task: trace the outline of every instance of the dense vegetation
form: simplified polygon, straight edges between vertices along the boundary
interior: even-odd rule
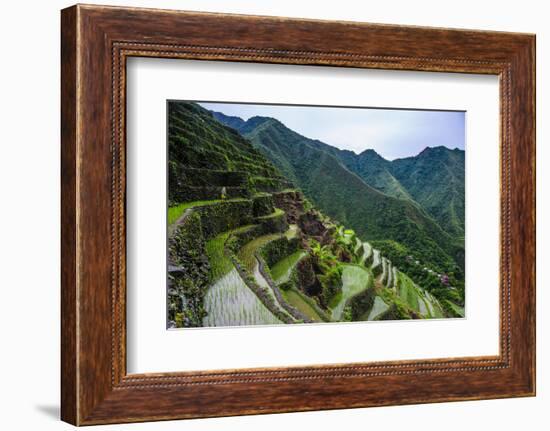
[[[461,239],[464,235],[465,211],[465,152],[458,149],[452,150],[444,146],[434,147],[428,147],[416,156],[389,161],[382,157],[372,149],[368,149],[359,154],[346,150],[341,150],[316,140],[309,140],[308,144],[331,154],[344,164],[351,172],[355,173],[371,186],[387,195],[401,199],[415,202],[437,221],[440,226],[452,236]],[[242,124],[238,126],[243,128]]]
[[[438,223],[452,235],[458,238],[464,238],[465,216],[465,152],[457,149],[453,150],[442,146],[433,148],[427,148],[417,156],[392,161],[392,171],[394,175],[406,188],[414,199],[433,216]]]
[[[437,176],[438,181],[430,185],[434,191],[429,199],[430,184],[425,181],[416,187],[407,188],[392,174],[395,170],[401,179],[405,176],[405,165],[417,166],[408,159],[392,162],[387,161],[370,149],[358,155],[349,151],[342,151],[316,140],[309,139],[291,130],[275,119],[264,117],[254,117],[245,122],[228,122],[245,136],[292,181],[296,184],[315,205],[332,218],[347,226],[352,227],[364,240],[394,240],[404,245],[415,253],[425,264],[460,274],[464,267],[463,231],[450,233],[442,229],[427,209],[443,217],[447,210],[435,211],[436,204],[424,207],[413,198],[422,188],[424,200],[444,202],[446,194],[443,190],[451,189],[460,176],[446,184],[442,174]],[[415,170],[407,184],[415,183],[420,171],[428,175],[430,170],[428,162],[417,163],[424,168]],[[463,197],[463,165],[458,164],[452,171],[462,171],[462,192],[458,188],[454,193]],[[434,172],[447,172],[446,166],[440,166],[432,160]],[[463,204],[461,213],[458,209],[450,210],[464,223]],[[437,148],[434,153],[462,153],[463,162],[463,152]],[[419,156],[424,159],[430,151],[426,151]],[[460,156],[451,159],[461,161]]]
[[[193,103],[169,102],[169,272],[168,327],[247,325],[316,322],[454,317],[464,315],[464,292],[463,273],[455,258],[462,243],[442,229],[380,159],[372,185],[342,162],[345,156],[351,164],[352,155],[300,136],[272,118],[255,117],[248,120],[212,113]]]

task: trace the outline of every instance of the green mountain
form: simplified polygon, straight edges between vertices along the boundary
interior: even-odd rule
[[[341,158],[346,167],[361,177],[368,184],[377,189],[390,196],[409,201],[414,201],[408,191],[392,173],[392,164],[377,153],[373,149],[368,149],[352,158]]]
[[[412,204],[387,196],[365,184],[363,180],[343,166],[333,155],[308,145],[291,145],[293,153],[285,155],[273,144],[273,161],[235,130],[222,124],[217,117],[194,103],[170,102],[168,106],[169,140],[168,277],[168,327],[226,326],[294,323],[454,317],[463,315],[464,292],[451,276],[452,283],[444,284],[435,271],[422,268],[421,262],[410,263],[409,269],[422,283],[416,282],[404,269],[409,255],[400,255],[404,246],[395,241],[396,251],[385,244],[389,232],[429,256],[428,250],[442,260],[441,269],[447,264],[445,254],[432,237],[445,236],[433,221]],[[319,206],[315,207],[305,198],[309,195],[316,196],[326,205],[332,195],[336,201],[333,210],[358,198],[359,216],[378,221],[364,226],[364,236],[342,224],[342,218],[356,215],[342,210],[338,223]],[[274,120],[256,117],[240,125],[249,128],[247,135],[266,130],[274,140],[280,140],[278,133],[290,133]],[[369,234],[380,239],[380,245],[395,257],[393,261],[379,248],[366,241]],[[410,237],[398,235],[398,231],[407,232]],[[301,160],[300,170],[294,157]]]
[[[346,167],[352,160],[351,152],[342,151],[316,140],[309,139],[293,131],[277,120],[265,117],[252,117],[237,129],[247,138],[290,180],[298,186],[311,201],[327,215],[352,228],[365,240],[394,240],[406,246],[410,253],[440,272],[461,272],[456,267],[463,268],[463,247],[447,233],[403,190],[399,193],[406,198],[401,199],[385,194],[370,185],[357,173]],[[386,173],[388,184],[394,184],[394,190],[402,189],[399,183],[390,173],[391,163],[386,161],[372,151],[362,153],[362,157],[355,157],[361,161],[375,161],[381,173],[378,177],[383,178]]]
[[[223,190],[227,198],[248,198],[251,191],[267,191],[286,188],[290,184],[266,158],[234,129],[223,125],[219,121],[214,121],[211,114],[196,104],[173,102],[169,105],[169,158],[168,169],[169,191],[169,202],[180,202],[220,198]]]
[[[328,152],[341,161],[351,172],[355,173],[365,181],[369,185],[387,195],[412,202],[415,202],[404,186],[393,176],[392,169],[392,163],[382,157],[372,149],[368,149],[357,155],[355,152],[347,150],[341,150],[317,140],[311,140],[310,145],[314,146],[321,150]],[[242,129],[244,125],[236,125]]]
[[[417,156],[394,160],[391,164],[391,171],[393,175],[406,189],[410,194],[440,225],[444,229],[455,237],[464,237],[465,217],[465,152],[458,149],[452,150],[443,146],[427,148]]]
[[[453,237],[460,238],[464,237],[465,213],[465,151],[458,149],[452,150],[443,146],[427,148],[416,156],[390,161],[386,160],[373,150],[368,149],[359,154],[346,150],[341,150],[316,140],[312,140],[311,145],[328,152],[338,158],[348,169],[362,178],[366,183],[387,195],[417,203],[431,216],[435,219],[442,228]],[[243,129],[244,124],[235,124],[239,129]]]
[[[234,116],[229,116],[224,114],[220,112],[212,112],[213,117],[221,123],[238,130],[244,126],[246,122],[242,119],[240,117]]]

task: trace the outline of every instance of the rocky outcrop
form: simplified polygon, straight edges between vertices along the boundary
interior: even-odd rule
[[[273,201],[276,207],[281,209],[285,211],[287,223],[290,224],[296,224],[299,218],[304,212],[304,206],[303,197],[300,191],[292,190],[273,193]]]
[[[298,288],[308,295],[311,296],[316,296],[320,294],[322,290],[322,287],[316,275],[311,258],[309,256],[299,261],[296,267],[298,279]]]
[[[300,215],[297,222],[298,226],[305,237],[313,238],[323,245],[333,242],[332,230],[328,228],[321,218],[320,214],[316,210],[311,210]]]

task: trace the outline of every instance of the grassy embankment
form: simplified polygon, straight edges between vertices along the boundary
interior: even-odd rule
[[[341,320],[345,307],[349,300],[349,299],[367,289],[369,281],[372,276],[369,270],[361,266],[353,264],[343,264],[342,280],[342,291],[335,297],[330,305],[332,312],[332,319],[337,321]]]
[[[229,326],[278,324],[283,323],[273,315],[243,281],[225,251],[225,243],[231,234],[238,234],[254,227],[254,225],[247,225],[220,234],[206,242],[206,250],[211,267],[211,276],[212,284],[209,288],[205,300],[205,306],[208,314],[204,321],[204,326]]]
[[[287,290],[280,289],[283,297],[288,303],[303,313],[312,320],[320,322],[326,320],[320,314],[313,303],[313,299],[307,297],[302,293],[293,287]],[[294,268],[301,259],[308,254],[303,250],[299,250],[282,259],[271,268],[271,274],[274,281],[277,285],[287,282]]]
[[[187,209],[218,204],[224,202],[236,202],[247,201],[243,198],[236,198],[234,199],[223,199],[207,200],[188,202],[182,203],[168,208],[168,225],[171,225],[177,221],[183,214]]]

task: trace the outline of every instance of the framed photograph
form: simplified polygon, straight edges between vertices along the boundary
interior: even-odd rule
[[[535,395],[535,35],[81,5],[62,10],[62,420],[83,425],[526,396]]]

